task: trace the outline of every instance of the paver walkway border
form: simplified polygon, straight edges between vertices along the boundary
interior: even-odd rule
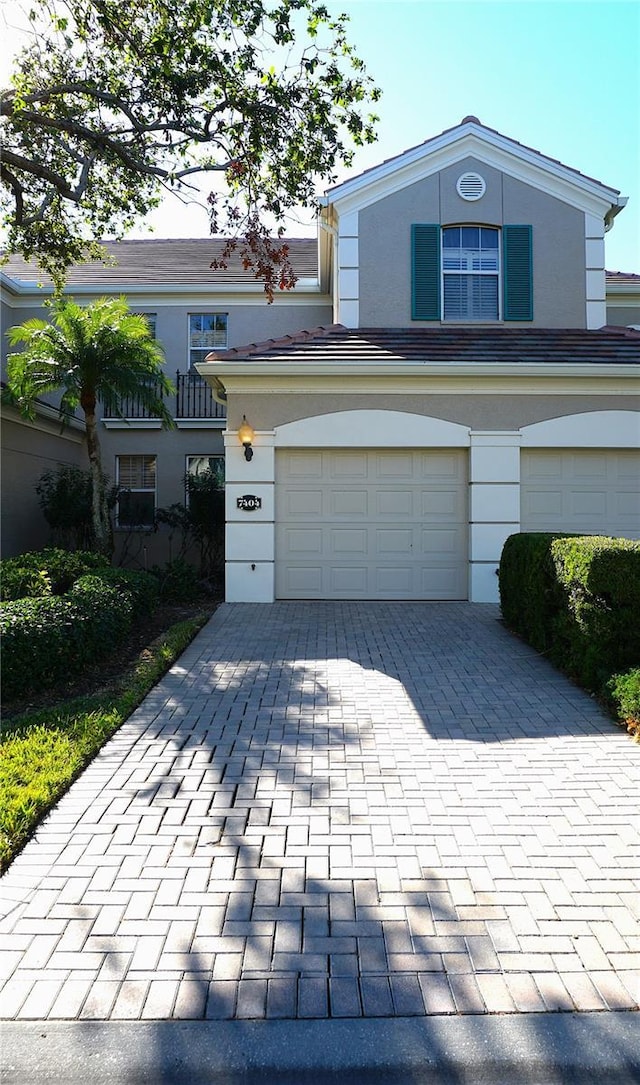
[[[19,1020],[309,1019],[628,1010],[638,1008],[640,949],[639,749],[587,697],[502,627],[496,607],[465,604],[224,604],[186,652],[58,805],[2,881],[4,931],[2,1016]]]

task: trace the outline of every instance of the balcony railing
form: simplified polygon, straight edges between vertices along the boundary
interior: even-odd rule
[[[226,408],[214,399],[211,388],[200,375],[193,373],[182,373],[178,371],[175,380],[176,392],[167,404],[171,408],[174,419],[226,419]],[[148,419],[154,417],[148,409],[143,406],[137,396],[125,397],[121,402],[122,416],[127,419]],[[105,411],[105,418],[117,417],[113,413]]]

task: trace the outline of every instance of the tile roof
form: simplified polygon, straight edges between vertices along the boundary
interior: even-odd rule
[[[231,257],[227,270],[215,270],[210,267],[212,260],[220,257],[225,241],[219,238],[185,239],[153,239],[103,241],[105,249],[117,262],[115,266],[106,266],[95,260],[71,268],[67,281],[69,285],[80,284],[97,287],[146,285],[250,283],[255,281],[251,273],[244,270],[237,252]],[[280,239],[290,246],[290,258],[298,278],[316,278],[318,273],[318,247],[316,238]],[[50,284],[50,279],[32,263],[28,263],[19,255],[11,255],[0,270],[13,279],[29,282]]]
[[[210,362],[255,361],[263,360],[304,364],[309,363],[392,362],[523,364],[537,363],[600,364],[640,364],[640,333],[626,328],[610,326],[599,330],[495,328],[458,326],[425,328],[364,328],[352,329],[336,324],[208,355],[205,360]]]
[[[605,271],[605,276],[607,285],[613,285],[627,282],[640,287],[640,274],[617,271]]]

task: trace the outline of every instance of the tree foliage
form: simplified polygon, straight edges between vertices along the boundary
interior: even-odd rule
[[[8,393],[26,418],[35,418],[37,401],[53,393],[59,394],[59,412],[63,422],[69,420],[79,407],[83,411],[86,428],[87,449],[92,479],[92,524],[96,547],[107,554],[112,550],[108,492],[102,467],[96,409],[99,401],[113,415],[123,418],[123,401],[132,396],[166,427],[174,424],[163,397],[175,390],[162,369],[164,358],[161,347],[151,336],[145,316],[131,313],[124,298],[101,299],[83,308],[71,300],[58,297],[48,302],[52,315],[51,322],[34,318],[9,329],[7,333],[11,345],[25,344],[20,352],[10,354],[7,363]]]
[[[195,174],[216,173],[223,183],[209,198],[212,231],[244,236],[242,259],[269,288],[290,285],[291,270],[282,247],[270,242],[267,224],[297,205],[313,203],[317,179],[333,180],[339,163],[350,164],[353,146],[373,141],[375,117],[366,111],[379,95],[346,37],[346,16],[331,17],[326,7],[315,0],[146,0],[131,5],[116,0],[32,0],[30,43],[16,59],[10,87],[1,93],[4,146],[1,174],[10,249],[34,258],[61,284],[68,266],[96,253],[94,239],[123,233],[158,203],[167,189],[189,199]]]
[[[79,467],[68,465],[62,465],[57,468],[43,473],[36,485],[36,491],[44,517],[50,529],[53,545],[68,551],[91,551],[95,546],[92,522],[92,496],[93,486],[92,473]],[[119,489],[105,477],[103,481],[109,512],[115,508]]]

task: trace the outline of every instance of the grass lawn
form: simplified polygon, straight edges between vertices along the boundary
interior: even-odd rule
[[[110,674],[109,684],[87,695],[62,700],[52,697],[50,704],[15,715],[4,723],[0,748],[0,871],[4,871],[31,836],[44,816],[184,650],[212,613],[211,607],[171,626],[158,636],[132,661],[127,661],[119,675]]]

